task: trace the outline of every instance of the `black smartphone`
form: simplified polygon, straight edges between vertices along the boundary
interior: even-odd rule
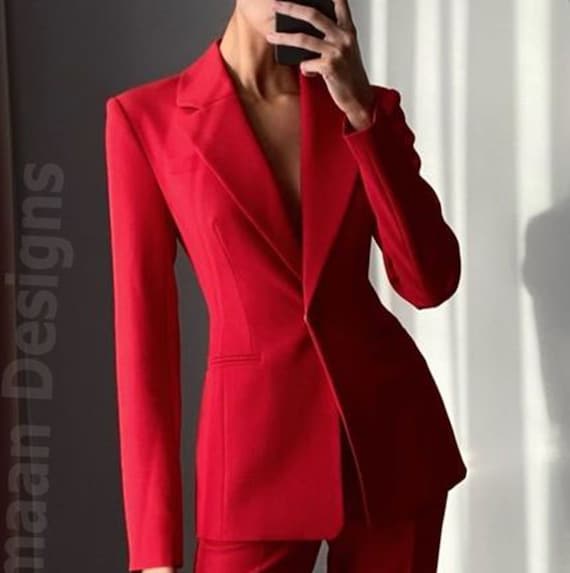
[[[275,26],[276,32],[295,33],[302,32],[322,39],[324,34],[307,21],[298,19],[276,11]],[[275,58],[278,63],[286,65],[297,65],[306,60],[320,57],[321,54],[295,46],[290,46],[277,44],[274,46]],[[333,0],[293,0],[295,3],[316,8],[335,22],[337,22]]]

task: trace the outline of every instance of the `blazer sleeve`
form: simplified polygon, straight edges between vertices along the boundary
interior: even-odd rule
[[[180,447],[181,394],[180,390],[178,296],[174,267],[177,248],[177,231],[140,141],[127,115],[119,96],[111,96],[106,103],[105,140],[114,303],[115,359],[122,489],[129,555],[129,571],[158,566],[181,567],[183,563],[182,498]]]
[[[372,125],[356,131],[345,116],[343,126],[343,136],[357,162],[365,190],[375,218],[374,237],[381,250],[388,278],[394,289],[405,299],[418,309],[438,306],[452,295],[458,286],[461,268],[459,243],[454,233],[443,217],[440,201],[431,186],[420,174],[421,160],[414,146],[415,136],[407,123],[401,104],[401,95],[396,89],[373,86],[376,91]]]

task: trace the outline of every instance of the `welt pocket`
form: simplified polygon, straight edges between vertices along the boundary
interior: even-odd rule
[[[208,360],[208,366],[218,365],[235,364],[246,364],[254,362],[259,362],[261,359],[261,354],[258,352],[254,352],[250,353],[228,354],[212,355]]]

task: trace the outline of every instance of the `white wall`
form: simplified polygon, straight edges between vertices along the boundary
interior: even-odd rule
[[[461,285],[453,298],[437,309],[416,311],[389,288],[377,251],[371,272],[382,296],[411,331],[428,359],[443,395],[469,468],[468,479],[451,491],[441,546],[440,573],[556,573],[570,570],[570,129],[570,5],[563,0],[396,0],[351,1],[365,50],[365,58],[372,81],[400,89],[408,122],[416,134],[416,146],[423,160],[423,175],[432,183],[442,202],[446,217],[462,243],[463,271]]]

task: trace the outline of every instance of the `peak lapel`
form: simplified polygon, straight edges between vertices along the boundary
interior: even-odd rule
[[[321,77],[306,77],[300,74],[301,88],[302,154],[301,162],[302,168],[303,278],[304,286],[305,308],[309,308],[319,280],[320,275],[345,214],[358,174],[358,166],[343,138],[344,113],[337,107]]]
[[[178,104],[184,106],[191,105],[199,107],[199,111],[182,113],[179,125],[220,180],[226,190],[244,214],[280,257],[297,279],[301,282],[301,244],[295,233],[286,208],[285,201],[265,154],[252,128],[231,77],[227,71],[219,49],[219,37],[209,47],[196,64],[181,76],[178,93]]]

